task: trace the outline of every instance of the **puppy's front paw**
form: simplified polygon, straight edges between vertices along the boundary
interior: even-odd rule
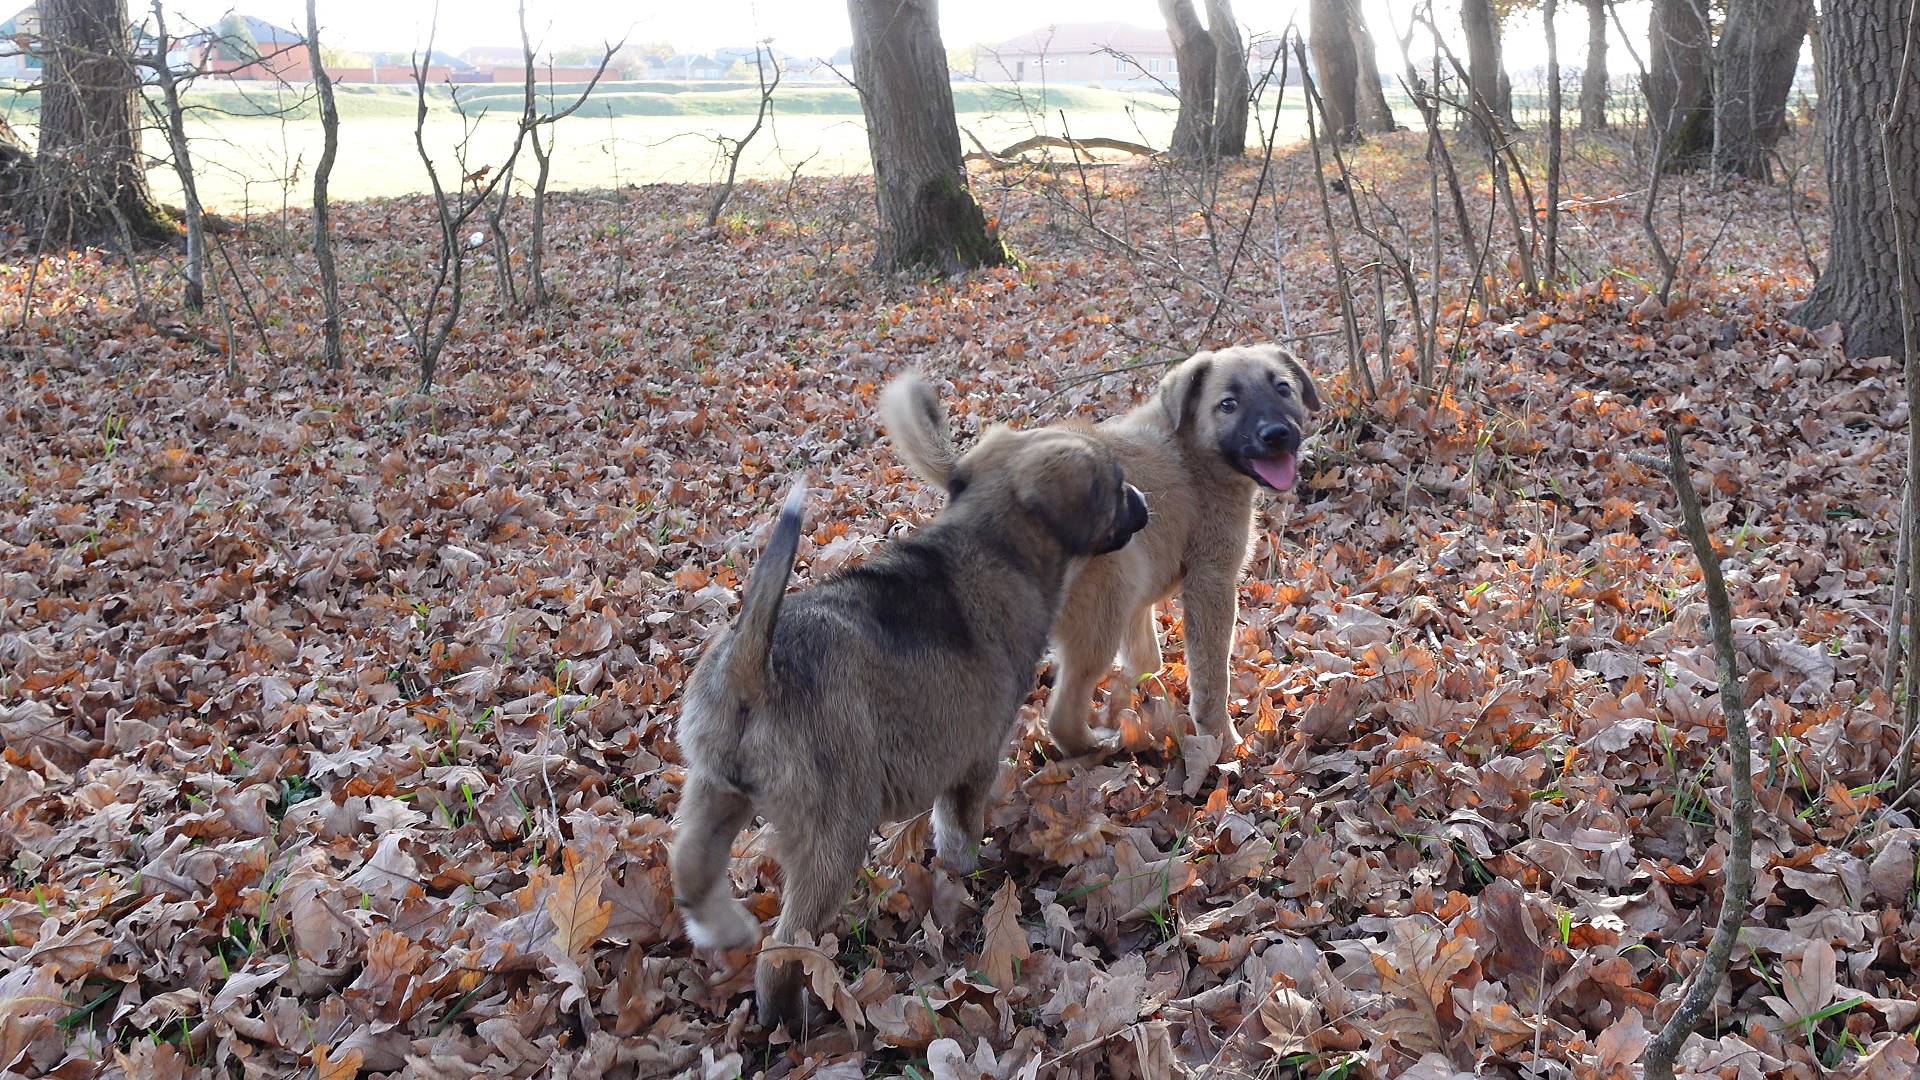
[[[1235,755],[1235,751],[1242,739],[1230,717],[1222,717],[1218,722],[1198,727],[1207,734],[1220,740],[1220,750],[1217,758],[1218,762],[1224,763],[1232,761]]]
[[[1069,757],[1094,756],[1102,759],[1122,748],[1119,736],[1116,732],[1097,733],[1090,729],[1083,728],[1078,732],[1066,734],[1051,733],[1053,741],[1062,754]]]
[[[688,938],[696,948],[711,950],[728,950],[746,947],[759,938],[759,927],[745,907],[732,897],[718,897],[696,908],[691,906],[681,909]]]
[[[936,829],[935,852],[947,868],[962,876],[970,875],[978,866],[978,841],[957,830],[949,831]]]

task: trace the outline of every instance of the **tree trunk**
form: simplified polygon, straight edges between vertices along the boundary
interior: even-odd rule
[[[1230,0],[1206,0],[1210,38],[1215,52],[1215,98],[1212,123],[1212,141],[1215,154],[1222,157],[1244,157],[1251,90],[1246,47],[1233,12]]]
[[[968,186],[943,45],[939,33],[937,0],[849,0],[853,37],[853,62],[868,130],[880,223],[876,263],[883,271],[925,266],[946,275],[1008,261],[1008,252],[988,225]]]
[[[1605,130],[1608,125],[1606,111],[1609,95],[1607,60],[1607,0],[1585,0],[1588,22],[1587,58],[1582,78],[1580,101],[1581,116],[1579,129],[1590,132]]]
[[[1812,7],[1812,0],[1735,0],[1730,6],[1719,40],[1719,91],[1714,102],[1718,115],[1714,158],[1717,169],[1756,179],[1767,179],[1771,176],[1769,151],[1785,129],[1786,106]]]
[[[1348,21],[1351,9],[1347,0],[1312,0],[1309,16],[1309,40],[1315,85],[1320,97],[1328,129],[1327,136],[1337,142],[1350,142],[1358,136],[1357,95],[1359,65],[1354,44],[1355,38]]]
[[[1211,37],[1199,21],[1190,0],[1158,0],[1176,54],[1179,106],[1170,152],[1178,159],[1201,160],[1210,156],[1212,146],[1212,125],[1216,77],[1215,48]]]
[[[1377,61],[1377,48],[1359,0],[1346,0],[1348,24],[1356,62],[1356,93],[1357,125],[1360,132],[1384,134],[1396,131],[1396,124],[1386,97]]]
[[[1713,142],[1712,75],[1712,44],[1705,0],[1654,0],[1649,24],[1650,70],[1646,93],[1650,119],[1657,137],[1663,138],[1663,171],[1684,171],[1699,167],[1707,158]]]
[[[332,80],[326,73],[320,47],[315,0],[306,0],[308,57],[314,85],[319,101],[323,138],[323,151],[314,172],[314,248],[320,272],[323,306],[323,358],[329,368],[339,368],[343,365],[342,326],[337,272],[331,244],[328,184],[338,145],[338,114],[334,99]]]
[[[1903,347],[1896,231],[1911,236],[1920,215],[1920,124],[1897,124],[1887,137],[1892,156],[1891,171],[1882,152],[1880,123],[1892,102],[1901,65],[1909,0],[1856,0],[1824,7],[1820,31],[1828,72],[1845,71],[1849,77],[1830,79],[1821,107],[1832,238],[1828,261],[1810,297],[1794,315],[1802,324],[1817,327],[1838,321],[1844,329],[1846,350],[1853,355],[1900,355]],[[1888,173],[1895,184],[1890,200]]]
[[[70,247],[120,237],[121,221],[141,243],[171,242],[178,235],[151,200],[139,144],[140,121],[137,81],[131,59],[126,0],[48,0],[39,6],[46,49],[38,155],[36,161],[37,221],[50,238]]]
[[[1461,7],[1462,22],[1468,39],[1470,92],[1488,111],[1496,122],[1508,129],[1515,127],[1511,103],[1511,87],[1503,68],[1498,21],[1489,0],[1462,0]]]

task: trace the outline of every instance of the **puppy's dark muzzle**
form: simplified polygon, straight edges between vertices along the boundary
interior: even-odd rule
[[[1127,544],[1133,536],[1146,527],[1149,520],[1149,511],[1143,494],[1130,483],[1124,486],[1122,506],[1116,520],[1113,532],[1107,543],[1095,554],[1104,554],[1119,550]]]

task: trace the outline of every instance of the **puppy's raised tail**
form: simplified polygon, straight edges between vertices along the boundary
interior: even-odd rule
[[[958,461],[945,412],[932,387],[918,371],[909,371],[894,380],[882,393],[879,406],[882,423],[908,467],[923,478],[947,490]]]
[[[732,684],[745,700],[759,696],[768,677],[771,638],[797,552],[808,491],[804,475],[790,488],[761,559],[752,569],[741,610],[735,622],[729,648],[728,666]]]

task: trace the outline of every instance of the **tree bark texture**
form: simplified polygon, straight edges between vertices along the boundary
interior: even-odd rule
[[[1891,171],[1881,149],[1880,123],[1893,100],[1902,56],[1909,0],[1854,0],[1824,7],[1820,31],[1828,72],[1847,72],[1847,78],[1831,78],[1821,108],[1831,230],[1829,259],[1810,297],[1795,314],[1799,322],[1816,327],[1839,321],[1848,353],[1855,355],[1899,355],[1904,345],[1900,315],[1900,278],[1894,238],[1897,229],[1911,237],[1920,219],[1920,125],[1904,122],[1890,132]],[[1892,171],[1894,190],[1888,191],[1888,172]]]
[[[122,226],[143,243],[169,242],[178,236],[151,200],[139,145],[140,119],[136,73],[131,61],[126,0],[48,0],[39,6],[46,49],[39,143],[35,169],[37,223],[51,240],[70,246],[119,241]]]
[[[1712,44],[1705,0],[1654,0],[1649,23],[1650,71],[1646,94],[1653,130],[1664,138],[1663,171],[1684,171],[1704,165],[1713,143]]]
[[[1606,110],[1609,97],[1609,77],[1607,65],[1608,40],[1607,35],[1607,0],[1585,0],[1588,23],[1586,65],[1582,77],[1580,101],[1580,129],[1588,132],[1605,130],[1608,125]]]
[[[1171,150],[1176,158],[1194,160],[1207,159],[1212,149],[1212,114],[1214,106],[1216,73],[1215,48],[1210,34],[1200,23],[1190,0],[1158,0],[1175,53],[1179,103]]]
[[[1767,179],[1771,175],[1769,151],[1785,129],[1787,104],[1812,7],[1812,0],[1735,0],[1730,4],[1718,46],[1718,91],[1715,102],[1718,118],[1714,155],[1717,169],[1756,179]]]
[[[1386,134],[1396,130],[1396,124],[1386,97],[1377,61],[1377,47],[1359,0],[1346,0],[1348,11],[1348,28],[1352,38],[1356,67],[1356,104],[1358,129],[1363,133]]]
[[[937,0],[849,0],[853,37],[853,61],[868,130],[880,223],[876,262],[883,271],[925,266],[945,275],[1009,261],[1005,247],[989,229],[968,185],[950,87],[946,55],[939,32]]]
[[[1212,117],[1212,140],[1214,153],[1221,157],[1239,157],[1245,154],[1251,88],[1246,49],[1230,0],[1206,0],[1209,32],[1215,53],[1215,100]]]
[[[1351,10],[1348,0],[1313,0],[1310,9],[1309,41],[1316,88],[1321,99],[1330,138],[1339,142],[1351,142],[1358,134],[1358,107],[1356,95],[1359,65],[1354,46],[1354,36],[1349,21]]]
[[[1468,43],[1470,92],[1488,109],[1495,121],[1509,129],[1515,126],[1511,106],[1511,87],[1503,68],[1498,20],[1492,7],[1491,0],[1461,0],[1461,16]]]

